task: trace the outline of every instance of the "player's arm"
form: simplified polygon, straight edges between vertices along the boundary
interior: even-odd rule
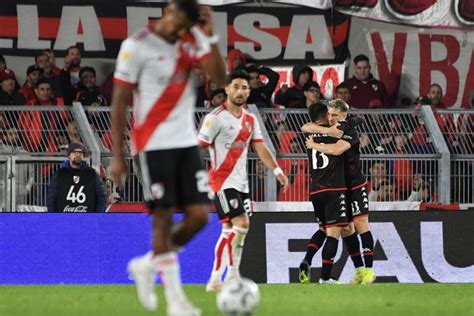
[[[204,148],[211,146],[214,142],[215,137],[216,137],[219,132],[219,128],[218,123],[216,119],[216,116],[212,114],[207,114],[204,119],[200,129],[199,132],[198,137],[199,145]]]
[[[338,124],[336,124],[330,127],[326,127],[320,126],[314,123],[310,122],[305,124],[301,127],[301,130],[305,133],[312,134],[317,133],[322,134],[326,134],[329,136],[336,138],[341,138],[344,133],[344,132],[339,129],[338,128]]]
[[[258,142],[253,142],[253,146],[256,152],[260,159],[267,168],[273,171],[279,182],[282,186],[284,191],[288,190],[289,183],[288,178],[284,174],[280,167],[278,165],[274,157],[268,148],[262,140]]]
[[[200,26],[205,35],[209,36],[207,39],[210,45],[210,50],[209,54],[205,60],[201,64],[201,69],[220,87],[224,87],[226,79],[226,71],[224,61],[219,50],[218,45],[218,36],[214,33],[214,29],[212,17],[212,11],[210,6],[200,6]]]
[[[314,149],[325,154],[336,156],[338,156],[342,154],[349,149],[350,149],[351,145],[350,143],[346,141],[341,139],[336,142],[337,143],[332,144],[316,143],[311,136],[306,139],[306,147],[309,149]]]

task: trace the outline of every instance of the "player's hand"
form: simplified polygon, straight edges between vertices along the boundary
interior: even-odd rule
[[[305,141],[306,147],[308,149],[314,149],[314,147],[316,144],[311,136],[310,136],[308,137],[307,137]]]
[[[120,157],[114,156],[112,159],[110,167],[111,169],[111,175],[112,179],[116,185],[120,188],[124,188],[125,184],[127,165],[125,160],[124,157]]]
[[[336,138],[341,138],[343,136],[344,132],[342,130],[338,129],[339,123],[334,124],[336,125],[331,126],[328,130],[328,136],[330,136]]]
[[[213,25],[212,14],[212,10],[210,6],[206,5],[201,5],[199,8],[199,16],[200,14],[199,21],[199,25],[200,27],[207,36],[213,36],[214,34]]]
[[[288,190],[289,185],[289,181],[287,177],[283,174],[279,174],[277,177],[277,179],[282,187],[284,193],[285,192]]]

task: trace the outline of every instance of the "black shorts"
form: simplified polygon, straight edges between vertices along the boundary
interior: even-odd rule
[[[197,204],[210,203],[209,197],[208,172],[204,169],[202,160],[197,146],[192,147],[142,152],[136,157],[139,167],[137,174],[141,179],[145,200],[152,211],[157,207],[162,207],[166,208],[173,207],[183,208],[188,205],[193,204]]]
[[[221,222],[225,222],[229,221],[233,218],[243,214],[251,212],[251,202],[249,194],[238,191],[236,189],[228,188],[230,189],[225,189],[216,193],[214,199],[218,216]]]
[[[351,207],[352,212],[352,218],[363,216],[368,216],[369,212],[369,205],[367,189],[366,185],[352,190],[347,190],[348,196],[348,203]]]
[[[343,226],[348,225],[350,221],[348,215],[350,211],[347,204],[347,195],[345,190],[343,191],[331,191],[321,192],[316,194],[312,194],[310,198],[313,205],[315,215],[318,220],[320,226],[326,227],[339,226]]]

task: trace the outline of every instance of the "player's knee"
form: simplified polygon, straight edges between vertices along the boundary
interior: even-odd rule
[[[345,237],[352,235],[355,231],[354,226],[352,225],[346,225],[348,226],[343,226],[341,230],[341,234],[344,238]]]

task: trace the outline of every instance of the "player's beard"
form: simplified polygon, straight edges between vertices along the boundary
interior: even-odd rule
[[[240,95],[237,96],[229,100],[233,103],[233,104],[240,107],[244,105],[246,102],[246,98],[244,96]]]

